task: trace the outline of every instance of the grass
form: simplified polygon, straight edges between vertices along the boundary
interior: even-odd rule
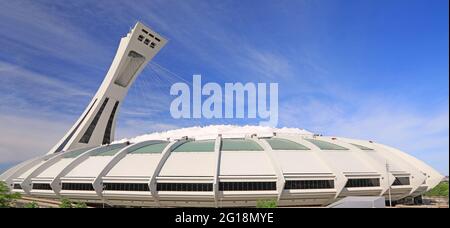
[[[425,196],[444,196],[448,197],[449,189],[449,183],[447,182],[441,182],[441,183],[437,185],[437,186],[426,193],[425,192]]]
[[[274,199],[270,199],[272,200],[258,200],[257,203],[256,207],[259,208],[276,208],[277,206],[277,201]]]

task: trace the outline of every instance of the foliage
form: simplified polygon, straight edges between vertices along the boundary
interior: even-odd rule
[[[20,198],[21,197],[19,193],[11,193],[6,183],[0,181],[0,208],[4,208],[11,207],[11,206],[15,201],[15,200]]]
[[[87,207],[86,203],[82,202],[73,202],[70,200],[66,198],[62,198],[61,201],[60,208],[87,208]]]
[[[269,200],[258,200],[257,203],[256,207],[259,208],[276,208],[277,206],[277,201],[275,199],[271,199]]]
[[[76,208],[87,208],[87,207],[86,203],[82,202],[78,202],[74,203],[73,207]]]
[[[449,183],[447,182],[442,182],[435,187],[426,193],[425,192],[425,196],[444,196],[448,197],[449,189]]]
[[[61,202],[59,206],[61,208],[72,208],[72,203],[69,199],[65,198],[63,198],[62,197]]]
[[[39,208],[38,204],[37,203],[33,201],[33,202],[28,203],[24,205],[24,208]]]

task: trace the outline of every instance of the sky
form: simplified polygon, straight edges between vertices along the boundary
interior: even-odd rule
[[[279,83],[279,127],[296,127],[321,134],[371,140],[396,147],[424,161],[446,176],[449,171],[449,0],[257,0],[240,1],[232,0],[188,0],[114,1],[110,0],[86,1],[14,1],[0,0],[0,170],[24,160],[44,154],[59,140],[78,118],[96,91],[111,63],[120,40],[137,21],[141,21],[168,39],[168,43],[141,74],[129,92],[118,117],[116,138],[133,137],[141,134],[185,127],[215,124],[258,124],[259,119],[173,119],[169,112],[170,102],[175,98],[168,93],[172,83],[192,80],[192,74],[201,74],[203,82]]]

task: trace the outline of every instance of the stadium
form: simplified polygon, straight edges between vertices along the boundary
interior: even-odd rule
[[[158,207],[254,207],[258,200],[275,199],[279,206],[325,206],[347,196],[390,196],[394,201],[408,197],[419,196],[437,185],[443,176],[423,162],[397,149],[372,141],[317,135],[302,129],[243,126],[214,126],[187,128],[141,136],[128,140],[114,141],[116,117],[122,103],[131,85],[142,70],[168,41],[142,23],[137,23],[127,36],[122,38],[114,60],[101,86],[86,109],[65,136],[45,155],[19,164],[0,175],[0,179],[6,182],[14,192],[41,198],[65,198],[115,206]]]

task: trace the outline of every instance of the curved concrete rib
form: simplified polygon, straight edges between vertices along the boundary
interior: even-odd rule
[[[19,168],[13,172],[6,178],[5,179],[5,184],[6,182],[8,186],[11,186],[13,184],[13,180],[18,177],[29,169],[33,167],[39,163],[55,155],[44,155],[44,156],[36,158],[26,162]],[[21,186],[23,189],[24,185],[23,187],[21,183]]]
[[[60,178],[64,176],[68,173],[74,168],[82,162],[86,160],[92,153],[98,149],[105,147],[106,146],[99,146],[101,147],[96,147],[89,150],[79,155],[72,161],[62,170],[60,171],[58,175],[56,175],[50,185],[55,194],[56,194],[58,197],[62,187],[60,182]]]
[[[272,147],[268,144],[268,142],[264,140],[256,139],[252,137],[253,138],[248,138],[253,141],[259,145],[263,148],[264,152],[269,159],[274,171],[275,171],[277,178],[277,193],[278,191],[277,201],[279,201],[280,200],[284,189],[285,181],[284,175],[283,171],[281,167],[275,159],[273,153]]]
[[[103,196],[102,192],[104,188],[102,179],[112,168],[130,152],[140,148],[146,146],[163,142],[165,142],[166,141],[156,140],[149,140],[151,141],[147,141],[136,143],[137,144],[132,144],[122,149],[113,156],[113,157],[97,176],[95,178],[93,182],[93,185],[94,189],[99,196]]]
[[[6,181],[6,179],[23,166],[29,162],[28,160],[26,161],[24,161],[17,164],[12,167],[11,167],[1,174],[0,175],[0,181]]]
[[[12,187],[12,180],[17,177],[21,175],[20,174],[26,171],[27,169],[25,167],[35,160],[37,160],[42,159],[39,157],[37,158],[25,161],[22,162],[4,172],[0,177],[0,180],[4,181],[8,186]],[[31,167],[33,166],[31,165],[30,165]]]
[[[335,144],[339,146],[350,149],[349,152],[350,152],[359,159],[359,161],[374,169],[381,176],[380,181],[380,186],[382,189],[380,196],[384,195],[385,192],[387,192],[395,180],[395,178],[392,174],[387,172],[385,167],[384,164],[381,164],[368,155],[367,156],[366,152],[351,144],[338,140],[333,140],[326,138],[321,138],[320,140]]]
[[[400,157],[401,157],[414,166],[419,168],[420,169],[425,173],[427,185],[428,186],[427,191],[428,191],[435,187],[436,186],[443,180],[444,176],[424,162],[414,157],[395,148],[390,147],[388,146],[384,146],[389,148]]]
[[[326,204],[332,203],[341,193],[345,187],[346,184],[348,179],[341,170],[338,169],[333,166],[330,162],[325,159],[323,154],[321,152],[320,148],[306,140],[304,140],[302,136],[300,140],[294,140],[297,142],[306,146],[311,149],[318,158],[335,176],[334,185],[336,192],[335,197],[329,200]]]
[[[71,150],[66,152],[54,154],[51,155],[55,155],[54,156],[50,158],[31,173],[25,178],[24,179],[21,185],[23,190],[29,195],[32,188],[32,178],[34,178],[51,166],[59,161],[60,161],[61,157],[76,150]]]
[[[213,181],[213,188],[214,200],[214,204],[216,208],[220,205],[218,205],[219,197],[219,180],[220,170],[221,148],[222,137],[220,135],[216,138],[215,143],[214,151],[215,155],[215,173]]]
[[[166,161],[170,155],[172,150],[182,144],[190,140],[182,139],[168,144],[163,151],[157,165],[149,182],[149,186],[151,193],[154,198],[157,205],[160,206],[159,201],[159,197],[157,189],[156,179],[160,172]]]
[[[409,170],[407,170],[411,175],[410,182],[412,189],[409,194],[405,194],[404,196],[410,195],[411,194],[417,190],[422,184],[422,183],[426,181],[427,177],[424,171],[419,168],[421,167],[417,167],[416,164],[413,164],[403,157],[402,156],[403,152],[399,152],[395,149],[381,144],[378,144],[374,143],[376,147],[381,148],[388,152],[389,152],[390,156],[394,156],[398,159],[401,160],[408,166]]]

